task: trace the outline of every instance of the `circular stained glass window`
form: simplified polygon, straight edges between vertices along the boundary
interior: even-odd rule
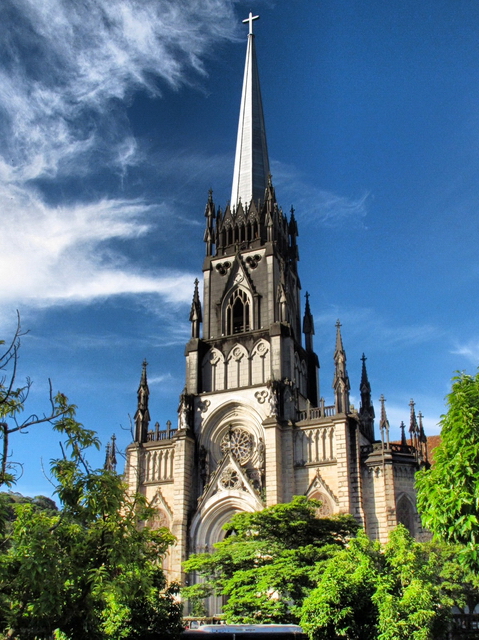
[[[222,438],[220,447],[223,454],[227,454],[227,451],[231,451],[235,459],[241,464],[246,463],[251,457],[253,449],[253,436],[247,431],[240,428],[233,428],[228,430]]]

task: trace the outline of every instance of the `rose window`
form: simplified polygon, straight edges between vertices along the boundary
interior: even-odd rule
[[[231,468],[226,468],[222,474],[220,479],[220,483],[224,489],[236,489],[240,487],[241,481],[237,471]]]
[[[246,463],[252,455],[253,447],[253,439],[250,433],[243,429],[237,428],[232,428],[223,437],[220,446],[222,453],[225,454],[230,450],[234,457],[240,464]]]

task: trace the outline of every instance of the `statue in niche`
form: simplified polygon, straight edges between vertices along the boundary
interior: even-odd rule
[[[186,386],[185,388],[180,396],[180,402],[178,408],[178,430],[190,428],[190,405],[188,396],[186,392]]]
[[[199,463],[200,477],[204,487],[207,485],[209,477],[209,470],[208,451],[202,444],[199,451]]]
[[[268,383],[269,391],[269,399],[268,397],[270,410],[269,417],[278,417],[278,393],[277,382],[273,380]]]
[[[258,467],[260,471],[263,475],[265,467],[265,445],[263,439],[260,437],[258,441],[257,447],[258,461]]]

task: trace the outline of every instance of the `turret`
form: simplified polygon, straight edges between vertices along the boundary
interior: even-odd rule
[[[389,450],[389,424],[386,413],[385,406],[385,399],[383,394],[380,398],[381,410],[380,422],[379,424],[381,435],[381,440],[384,446]]]
[[[372,441],[374,441],[374,423],[375,413],[371,398],[371,387],[368,378],[366,366],[366,359],[364,352],[361,359],[362,363],[362,370],[360,388],[361,401],[359,415],[364,434]],[[384,400],[383,396],[380,397]]]
[[[191,338],[200,338],[200,325],[202,321],[201,303],[200,300],[198,286],[199,282],[198,279],[195,279],[195,285],[193,298],[190,313],[189,319],[191,323]]]
[[[313,336],[315,332],[314,329],[314,322],[313,317],[311,313],[309,301],[309,294],[310,293],[306,292],[305,297],[306,298],[305,311],[303,319],[303,332],[305,336],[305,347],[307,351],[313,351]]]
[[[142,372],[137,394],[138,399],[137,410],[134,417],[135,427],[135,442],[142,443],[147,442],[148,427],[150,420],[150,416],[148,407],[149,391],[147,380],[147,361],[144,359],[142,367]]]
[[[339,319],[336,324],[336,344],[334,356],[335,368],[333,383],[333,387],[335,394],[335,401],[336,413],[349,413],[350,407],[349,399],[350,383],[346,368],[346,355],[343,346],[341,332],[340,330],[341,326]]]
[[[418,413],[419,423],[419,438],[420,448],[421,454],[426,463],[428,463],[427,439],[423,426],[423,416],[421,412]]]
[[[308,399],[312,406],[317,406],[319,392],[318,391],[318,378],[319,360],[313,349],[314,321],[309,302],[309,293],[305,293],[306,300],[305,311],[303,319],[303,332],[305,336],[305,346],[307,354],[308,387],[307,389]]]
[[[105,458],[104,469],[108,471],[116,471],[117,460],[116,455],[116,437],[113,433],[110,442],[107,443],[106,448],[106,453]]]
[[[410,408],[410,423],[409,432],[410,436],[411,446],[418,450],[419,450],[419,430],[416,417],[415,410],[415,403],[413,399],[411,399],[409,404]]]
[[[213,192],[210,188],[209,192],[207,204],[205,209],[206,227],[204,236],[204,240],[206,244],[206,255],[209,256],[213,255],[213,245],[216,243],[214,226],[215,216],[215,207],[212,196]]]

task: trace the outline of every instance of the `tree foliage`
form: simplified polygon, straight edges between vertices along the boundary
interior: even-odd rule
[[[479,372],[474,376],[461,373],[454,377],[451,393],[447,396],[448,412],[441,417],[441,442],[434,452],[434,465],[428,470],[421,471],[417,475],[418,508],[425,527],[446,541],[465,545],[461,556],[474,570],[479,570]]]
[[[152,530],[142,525],[152,514],[141,495],[130,496],[120,477],[112,471],[91,469],[85,457],[87,448],[100,446],[96,434],[76,421],[74,408],[64,396],[57,396],[62,412],[53,427],[65,437],[65,451],[63,457],[51,461],[51,472],[57,483],[56,493],[62,505],[60,512],[40,508],[28,501],[14,506],[16,516],[10,533],[4,525],[0,542],[0,629],[9,636],[26,640],[51,638],[55,634],[65,640],[145,639],[158,637],[159,629],[163,638],[176,637],[180,630],[181,609],[176,597],[176,589],[167,587],[160,562],[174,538],[167,529]]]
[[[216,544],[214,552],[194,555],[183,564],[186,571],[196,572],[204,578],[205,582],[183,589],[183,595],[191,600],[197,600],[214,593],[228,596],[223,612],[228,622],[256,623],[261,622],[296,622],[300,614],[299,609],[305,596],[315,584],[315,576],[319,566],[345,544],[357,531],[358,525],[352,516],[343,515],[332,518],[318,518],[315,513],[321,503],[302,497],[294,497],[291,503],[274,505],[259,512],[237,514],[224,526],[226,536],[224,540]]]
[[[370,541],[366,534],[359,532],[356,539],[351,540],[347,549],[343,550],[330,560],[324,572],[320,575],[317,587],[304,602],[302,610],[301,625],[313,640],[326,640],[344,637],[353,640],[369,640],[375,637],[377,621],[377,607],[373,600],[380,563],[379,545]]]
[[[447,557],[436,550],[414,540],[401,524],[390,535],[388,544],[383,547],[372,541],[362,532],[342,551],[330,560],[326,569],[319,578],[317,587],[304,602],[301,624],[313,640],[333,640],[344,638],[351,640],[437,640],[446,636],[447,628],[446,620],[452,604],[451,589],[444,585],[443,572]]]
[[[17,369],[21,335],[25,335],[21,330],[20,317],[17,315],[17,325],[12,339],[8,345],[1,339],[0,344],[4,346],[4,351],[0,353],[0,487],[4,485],[11,487],[14,483],[22,466],[20,462],[12,459],[9,446],[11,435],[15,433],[25,433],[28,428],[44,423],[53,423],[62,416],[67,415],[71,408],[68,404],[64,395],[60,393],[54,396],[50,381],[49,409],[41,415],[32,414],[23,415],[31,386],[32,382],[28,377],[24,383],[18,386],[17,379]]]

